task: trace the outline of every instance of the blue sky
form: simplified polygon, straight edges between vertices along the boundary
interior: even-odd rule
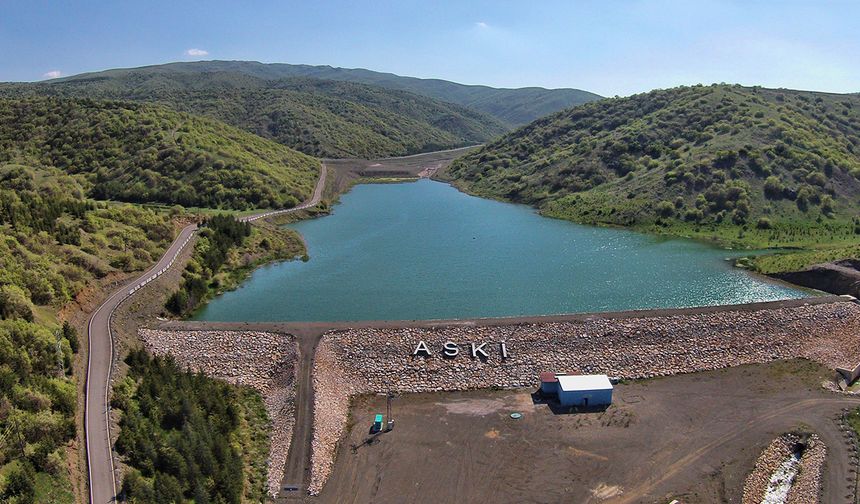
[[[702,0],[620,1],[409,1],[335,2],[249,1],[89,1],[85,2],[0,0],[0,81],[34,80],[108,68],[137,66],[183,60],[232,59],[358,67],[420,77],[435,77],[460,82],[506,87],[532,86],[581,88],[605,95],[624,95],[683,84],[723,82],[839,92],[860,92],[860,1],[712,1]]]

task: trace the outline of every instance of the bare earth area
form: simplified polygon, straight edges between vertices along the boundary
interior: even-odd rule
[[[392,179],[415,178],[428,178],[445,169],[455,159],[476,147],[463,148],[409,156],[374,160],[348,159],[335,159],[325,160],[330,172],[325,193],[325,198],[334,199],[345,192],[360,179]]]
[[[384,397],[365,396],[354,401],[348,433],[339,448],[331,477],[318,497],[307,501],[325,503],[484,502],[625,502],[664,503],[676,498],[685,503],[741,502],[744,481],[764,448],[779,434],[802,425],[817,432],[828,448],[822,503],[850,502],[849,487],[853,490],[853,475],[849,473],[849,450],[834,420],[844,406],[856,406],[859,401],[822,390],[819,383],[833,372],[808,361],[792,360],[625,383],[616,387],[614,405],[604,412],[556,415],[545,405],[532,403],[531,390],[408,394],[394,401],[395,429],[366,443],[373,414],[386,412]],[[514,411],[524,414],[518,421],[508,416]]]

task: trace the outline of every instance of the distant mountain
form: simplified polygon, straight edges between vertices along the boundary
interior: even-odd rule
[[[490,116],[461,106],[408,92],[355,83],[304,78],[270,80],[235,72],[210,72],[196,73],[141,71],[131,70],[42,83],[0,85],[0,94],[19,96],[23,94],[49,95],[158,102],[180,111],[209,116],[314,156],[374,158],[418,153],[481,143],[508,131],[508,127]]]
[[[534,205],[546,214],[586,223],[618,225],[707,238],[753,246],[814,245],[824,242],[858,241],[860,205],[860,96],[715,85],[658,90],[625,98],[608,99],[584,105],[540,119],[456,160],[442,176],[467,192]]]
[[[77,177],[92,198],[142,203],[157,203],[216,208],[237,209],[293,206],[311,196],[319,171],[319,161],[284,146],[213,120],[174,111],[165,107],[139,103],[37,97],[22,99],[0,99],[0,165],[12,165],[59,170]]]
[[[132,73],[193,73],[224,72],[239,73],[269,80],[293,77],[307,77],[319,79],[354,82],[383,87],[388,89],[403,90],[460,105],[491,115],[510,126],[518,126],[557,111],[601,98],[599,95],[578,89],[548,89],[533,87],[511,89],[495,88],[479,85],[466,85],[438,79],[423,79],[361,69],[350,69],[327,66],[295,65],[278,63],[267,64],[248,61],[205,61],[201,62],[180,62],[129,69],[117,69],[68,77],[63,80],[85,79],[95,77],[114,77]]]

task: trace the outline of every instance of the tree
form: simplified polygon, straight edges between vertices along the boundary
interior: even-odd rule
[[[765,180],[764,189],[765,196],[771,199],[780,199],[783,195],[784,187],[779,177],[771,175]]]
[[[828,216],[832,215],[834,211],[834,202],[832,197],[828,193],[821,198],[820,205],[822,213]]]
[[[31,322],[33,321],[33,312],[32,314],[33,305],[26,294],[20,287],[13,285],[5,285],[0,288],[0,318],[5,319],[12,319],[19,318]]]
[[[673,203],[664,199],[663,201],[659,202],[656,209],[658,216],[665,218],[674,215],[675,211],[675,207]]]

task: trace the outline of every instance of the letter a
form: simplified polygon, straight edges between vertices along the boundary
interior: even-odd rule
[[[423,341],[419,341],[419,342],[415,349],[413,353],[413,356],[423,355],[424,356],[430,356],[430,352],[428,348],[426,343]]]

